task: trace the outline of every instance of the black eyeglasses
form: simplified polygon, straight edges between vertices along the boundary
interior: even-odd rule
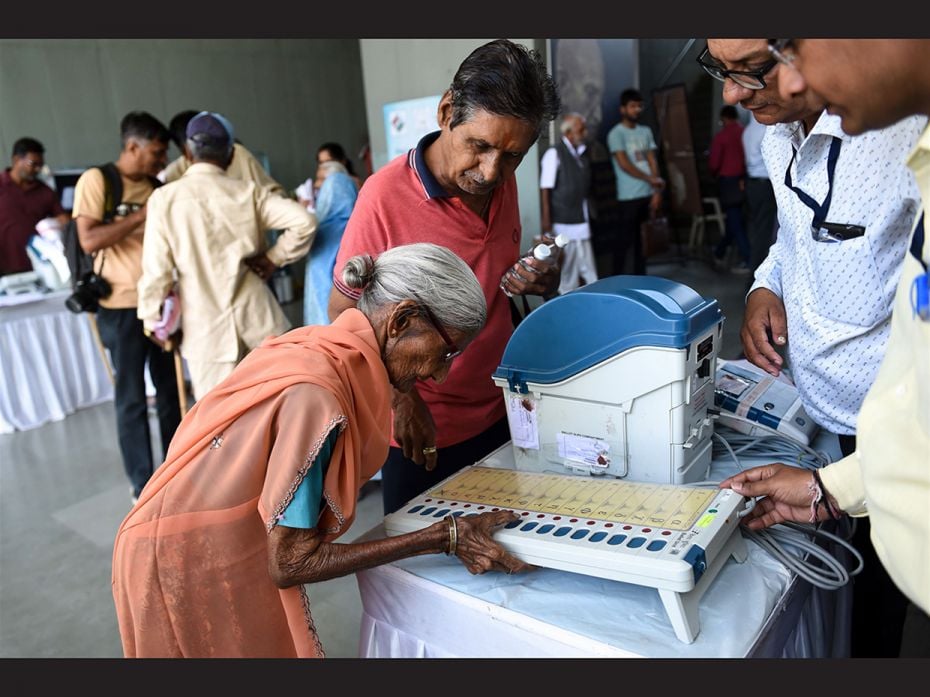
[[[424,311],[429,321],[440,335],[449,350],[443,355],[443,360],[448,363],[463,352],[451,339],[431,310],[427,305],[423,304],[420,306]]]
[[[794,51],[794,43],[795,39],[768,39],[768,49],[772,56],[779,62],[790,67],[794,67],[794,63],[797,57]]]
[[[709,53],[709,48],[706,46],[696,60],[706,72],[719,81],[723,82],[728,78],[738,85],[747,89],[754,90],[764,89],[766,85],[764,78],[779,62],[777,58],[768,62],[756,70],[727,70],[717,63],[708,61],[708,59],[715,60]]]

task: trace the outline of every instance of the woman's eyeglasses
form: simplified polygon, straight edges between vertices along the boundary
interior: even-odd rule
[[[421,306],[427,318],[441,337],[446,345],[450,349],[443,355],[443,360],[449,362],[462,353],[462,349],[459,349],[449,336],[433,313],[427,305],[423,304]]]

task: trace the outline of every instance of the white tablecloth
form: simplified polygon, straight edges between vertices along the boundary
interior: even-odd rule
[[[456,560],[439,555],[417,557],[356,573],[363,607],[359,655],[366,657],[658,657],[831,656],[847,653],[849,587],[837,592],[813,589],[756,545],[748,542],[749,560],[741,565],[730,559],[700,601],[700,633],[692,645],[677,640],[656,589],[548,569],[510,576],[494,572],[474,577]],[[719,479],[728,474],[726,463],[715,463],[712,475]],[[383,527],[379,524],[360,539],[383,537]],[[490,465],[507,466],[506,450]]]
[[[70,290],[40,295],[3,297],[0,303],[0,434],[34,428],[49,422],[61,420],[78,409],[113,399],[113,388],[86,314],[75,314],[66,309],[64,302]]]

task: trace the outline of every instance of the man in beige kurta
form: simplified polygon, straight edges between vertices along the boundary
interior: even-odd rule
[[[232,127],[222,116],[205,112],[192,119],[186,131],[194,162],[179,180],[161,187],[149,198],[142,261],[143,272],[138,287],[138,316],[150,333],[161,315],[162,303],[176,279],[181,302],[182,354],[188,362],[195,399],[199,399],[225,378],[248,351],[270,335],[279,335],[291,327],[265,281],[276,268],[290,263],[307,254],[316,230],[316,219],[297,202],[278,196],[250,181],[234,179],[226,171],[234,155]],[[267,229],[284,230],[274,245],[266,250],[265,233]]]

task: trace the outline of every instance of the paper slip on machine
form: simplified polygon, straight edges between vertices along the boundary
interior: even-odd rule
[[[510,552],[531,564],[657,588],[678,640],[692,643],[699,632],[698,601],[731,555],[741,563],[748,554],[737,524],[746,499],[732,491],[686,485],[706,479],[710,468],[713,427],[707,409],[714,404],[714,379],[723,318],[715,300],[706,300],[686,286],[657,277],[615,275],[549,301],[529,314],[514,332],[493,379],[504,391],[512,440],[480,462],[458,472],[384,519],[386,534],[397,535],[423,528],[449,515],[460,516],[501,509],[514,511],[520,519],[496,531],[493,537]]]

